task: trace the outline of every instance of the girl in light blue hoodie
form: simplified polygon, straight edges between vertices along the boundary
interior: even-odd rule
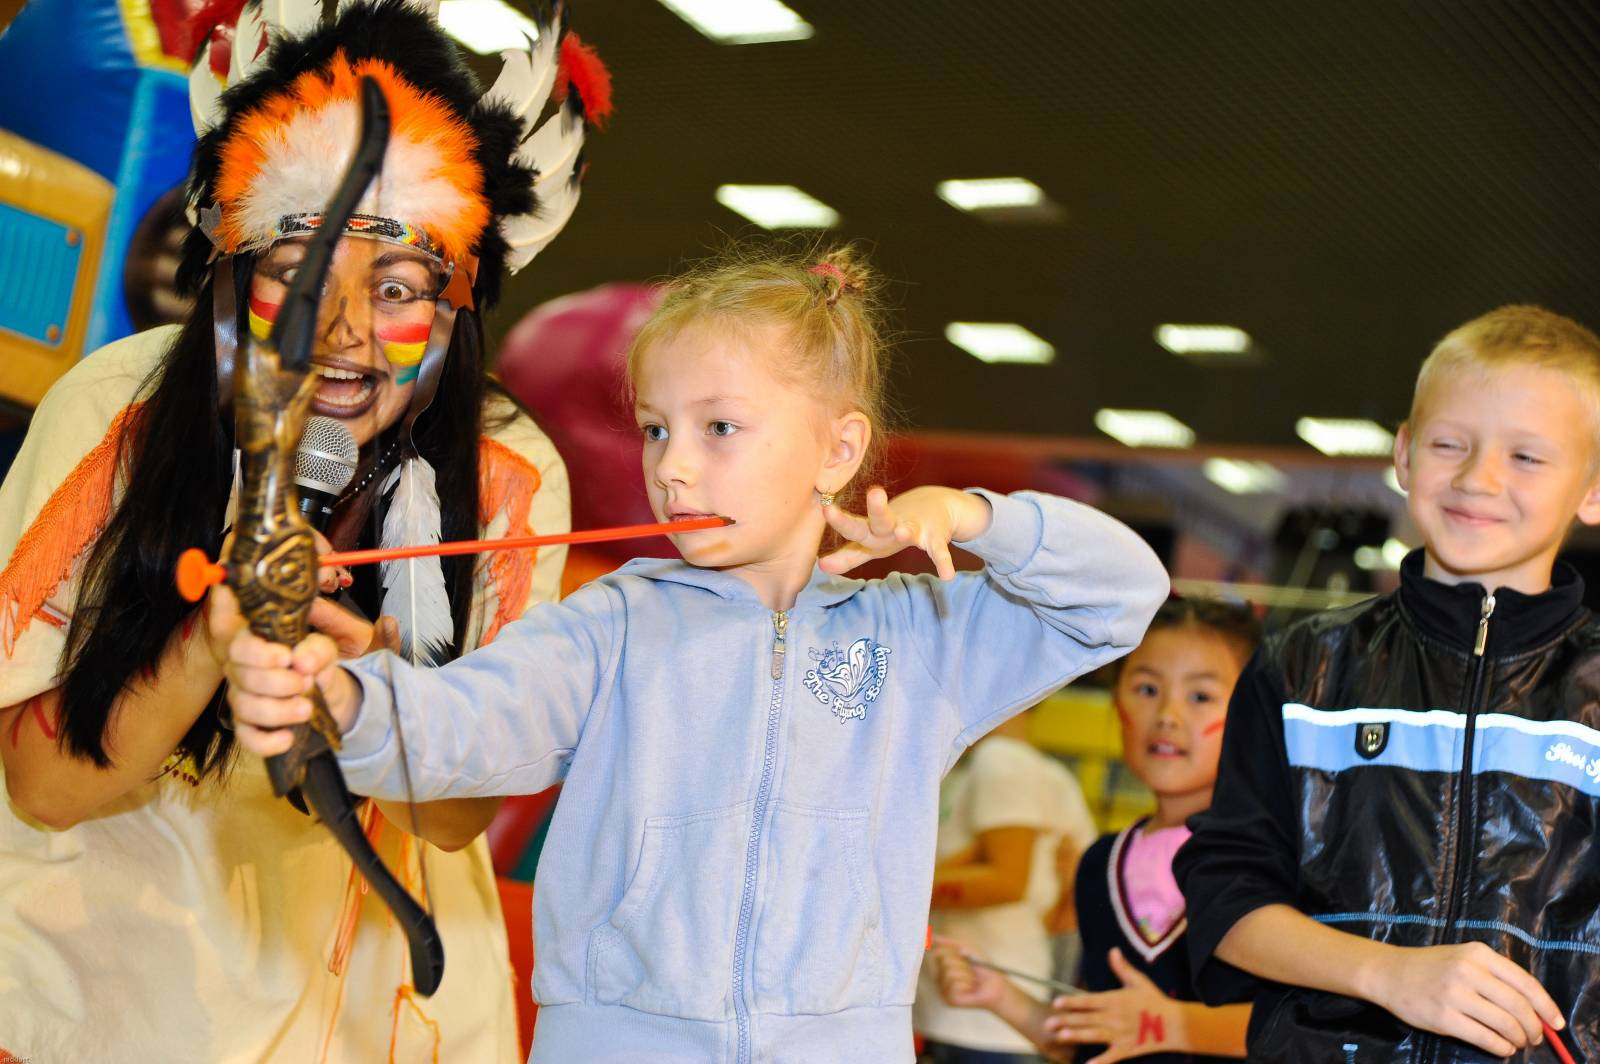
[[[674,285],[629,352],[647,493],[660,520],[731,517],[731,526],[672,537],[684,560],[639,559],[506,627],[495,642],[437,670],[414,668],[387,652],[336,666],[333,644],[316,634],[294,651],[250,636],[225,595],[211,613],[219,644],[230,638],[230,697],[241,744],[265,756],[285,748],[283,725],[306,719],[314,678],[345,734],[339,758],[352,790],[384,799],[408,796],[395,725],[408,736],[410,786],[416,800],[528,793],[565,781],[537,876],[535,996],[541,1008],[531,1061],[564,1064],[663,1062],[910,1062],[910,1014],[927,924],[940,778],[965,748],[1004,719],[1080,674],[1132,650],[1169,588],[1162,566],[1135,533],[1093,509],[1049,495],[919,487],[893,498],[872,487],[859,514],[836,502],[867,461],[882,416],[884,359],[866,269],[844,250],[811,264],[779,254],[709,265]],[[841,574],[912,545],[930,554],[938,574],[857,581]],[[983,572],[955,572],[952,542],[984,561]],[[831,526],[844,543],[818,561],[823,532]]]

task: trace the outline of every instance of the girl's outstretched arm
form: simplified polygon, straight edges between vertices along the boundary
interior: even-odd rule
[[[942,570],[952,541],[985,561],[984,574],[951,574],[952,580],[896,574],[880,582],[875,592],[886,610],[896,611],[916,640],[904,648],[887,648],[920,663],[941,689],[945,708],[957,716],[951,758],[1002,720],[1081,674],[1127,653],[1140,641],[1153,614],[1170,591],[1170,581],[1156,556],[1140,537],[1118,521],[1087,506],[1043,493],[1021,492],[1011,495],[924,486],[887,501],[879,488],[870,493],[867,516],[830,513],[830,522],[851,541],[822,561],[826,571],[839,572],[872,557],[886,556],[914,544],[927,551]],[[989,521],[978,520],[986,502]]]
[[[503,630],[496,641],[438,669],[413,667],[391,653],[374,654],[338,667],[329,640],[314,634],[292,650],[253,637],[235,617],[222,616],[213,623],[239,626],[229,645],[229,695],[241,744],[264,757],[283,751],[288,739],[274,730],[309,718],[309,688],[315,678],[345,739],[338,756],[351,790],[380,799],[426,801],[537,792],[558,781],[591,709],[608,679],[617,653],[610,590],[594,584],[558,604],[543,604]]]

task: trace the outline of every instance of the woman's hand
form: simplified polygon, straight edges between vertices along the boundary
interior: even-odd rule
[[[948,546],[952,540],[972,540],[989,529],[993,510],[982,496],[943,487],[923,486],[889,499],[883,487],[869,488],[865,516],[850,513],[833,504],[823,511],[829,525],[846,540],[844,545],[819,560],[825,572],[843,574],[872,559],[890,556],[912,545],[929,554],[941,579],[954,579],[955,569]]]
[[[1177,1003],[1123,957],[1119,948],[1109,951],[1109,963],[1123,988],[1099,993],[1057,997],[1054,1003],[1055,1012],[1043,1025],[1058,1044],[1105,1045],[1106,1049],[1086,1064],[1104,1064],[1158,1052],[1171,1052],[1180,1047],[1182,1017]]]
[[[286,727],[309,720],[311,712],[310,693],[314,684],[320,686],[329,710],[341,732],[349,729],[360,708],[360,690],[355,680],[337,666],[338,646],[329,636],[315,632],[293,648],[262,639],[248,630],[231,590],[222,585],[211,590],[208,623],[213,644],[226,646],[225,674],[228,681],[228,696],[239,744],[263,757],[284,753],[293,741]]]

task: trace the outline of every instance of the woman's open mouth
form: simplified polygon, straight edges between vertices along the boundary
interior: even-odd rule
[[[312,408],[318,414],[335,418],[348,419],[364,414],[372,407],[378,396],[380,383],[377,374],[343,366],[332,366],[320,363],[313,363],[312,370],[319,376],[318,385],[313,397]]]

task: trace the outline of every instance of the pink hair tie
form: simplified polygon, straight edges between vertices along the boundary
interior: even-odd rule
[[[815,275],[832,278],[837,282],[837,286],[832,293],[827,296],[826,303],[830,308],[835,305],[839,297],[845,290],[857,287],[857,283],[843,270],[835,264],[827,262],[822,262],[807,268],[807,272]]]

